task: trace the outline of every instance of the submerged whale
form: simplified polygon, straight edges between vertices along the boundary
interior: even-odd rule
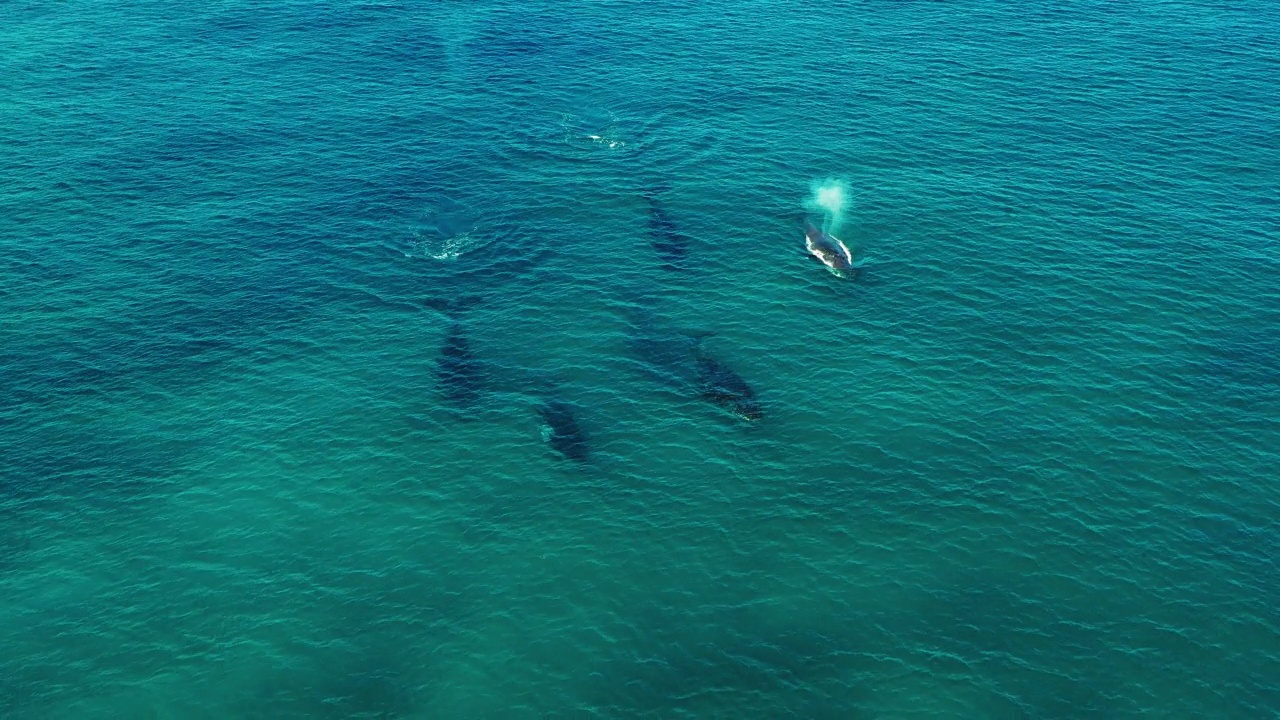
[[[760,420],[763,416],[763,408],[751,386],[740,375],[723,363],[708,355],[700,352],[697,359],[699,388],[701,397],[731,412],[739,418],[750,421]]]
[[[678,271],[684,269],[684,263],[688,255],[691,239],[681,231],[666,211],[665,207],[655,196],[652,191],[645,194],[649,204],[648,228],[651,238],[651,243],[663,263],[662,267],[667,270]]]
[[[852,271],[854,267],[850,250],[839,239],[820,230],[810,223],[806,223],[805,231],[806,237],[806,249],[816,258],[833,271]]]
[[[643,374],[674,391],[681,392],[696,382],[697,371],[695,358],[701,341],[712,333],[704,331],[692,331],[668,325],[661,321],[647,308],[633,306],[627,310],[630,317],[627,345],[636,359]]]
[[[731,412],[743,420],[757,420],[763,417],[763,409],[753,388],[737,373],[704,349],[703,341],[715,333],[704,331],[695,331],[662,324],[650,312],[634,309],[628,344],[644,374],[681,396],[700,398]]]
[[[569,403],[555,398],[548,398],[540,402],[536,409],[542,423],[542,438],[549,448],[565,459],[581,462],[586,462],[589,458],[589,441],[586,433],[578,422],[576,408]]]
[[[479,361],[472,351],[466,334],[461,324],[455,320],[451,324],[442,347],[436,374],[441,396],[447,404],[455,408],[464,410],[473,407],[480,398],[483,385],[482,369]]]

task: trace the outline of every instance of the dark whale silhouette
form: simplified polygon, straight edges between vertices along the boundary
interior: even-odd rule
[[[471,349],[467,336],[460,322],[453,321],[442,347],[440,358],[437,365],[437,380],[442,399],[449,405],[457,409],[469,409],[475,406],[481,395],[483,387],[482,366]]]
[[[639,361],[642,372],[661,384],[681,393],[697,379],[696,353],[702,340],[713,333],[702,331],[693,331],[671,327],[664,324],[647,308],[633,305],[628,311],[630,323],[627,344],[635,359]]]
[[[731,412],[738,417],[751,422],[763,418],[763,408],[751,386],[740,375],[723,363],[700,351],[697,360],[699,391],[703,398]]]
[[[477,296],[452,299],[429,299],[424,302],[429,306],[447,312],[450,318],[450,325],[443,342],[436,368],[437,387],[441,398],[446,405],[458,410],[469,410],[479,402],[484,390],[484,367],[472,349],[464,326],[459,316],[462,310],[481,301]]]
[[[678,394],[706,400],[746,420],[757,420],[763,418],[763,408],[754,390],[743,377],[710,354],[703,346],[704,340],[715,333],[706,331],[697,331],[665,326],[644,308],[632,308],[631,332],[627,344],[646,375]]]
[[[668,214],[664,206],[652,190],[645,195],[649,205],[648,228],[652,245],[662,262],[662,267],[667,270],[678,271],[685,269],[684,264],[688,257],[691,240],[689,236],[680,231],[677,225]]]
[[[589,459],[590,449],[588,436],[578,421],[576,408],[568,402],[555,398],[545,398],[538,405],[536,409],[543,425],[542,430],[543,439],[552,450],[565,459],[583,463]]]

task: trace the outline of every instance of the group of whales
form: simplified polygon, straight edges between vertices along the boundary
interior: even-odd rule
[[[642,373],[678,395],[701,399],[746,422],[763,419],[764,410],[755,390],[742,376],[707,350],[704,340],[715,333],[679,329],[661,321],[643,299],[628,307],[628,347]],[[475,299],[456,298],[428,304],[449,314],[450,322],[435,370],[440,400],[455,410],[468,411],[480,401],[485,385],[484,366],[471,349],[460,311]],[[542,440],[553,453],[566,460],[584,464],[591,459],[591,443],[574,404],[559,397],[554,385],[544,379],[532,383],[539,388],[535,410],[540,422]],[[683,272],[692,241],[669,216],[656,190],[643,194],[648,204],[648,229],[652,246],[664,271]],[[853,270],[851,254],[840,240],[806,224],[806,250],[834,272]]]

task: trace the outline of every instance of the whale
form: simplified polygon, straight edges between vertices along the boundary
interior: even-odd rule
[[[543,440],[551,450],[564,459],[584,463],[589,460],[590,448],[588,436],[578,421],[576,408],[568,402],[555,398],[545,398],[537,405],[536,410],[541,421],[541,432]]]
[[[473,408],[482,394],[483,381],[481,364],[472,350],[466,333],[461,323],[454,320],[451,324],[442,346],[436,370],[437,382],[440,394],[446,404],[460,410]]]
[[[805,230],[806,239],[805,244],[809,253],[835,272],[852,271],[854,267],[851,253],[847,247],[837,238],[820,230],[810,223],[806,223]]]
[[[699,392],[703,398],[724,409],[729,411],[738,418],[749,421],[760,420],[763,416],[763,408],[753,388],[736,372],[722,362],[700,351],[697,360]]]
[[[627,345],[635,359],[642,374],[670,390],[682,393],[696,382],[697,375],[696,356],[702,341],[715,333],[680,328],[667,324],[648,308],[641,305],[634,305],[627,308],[628,322]]]
[[[649,191],[645,196],[649,204],[648,228],[652,246],[662,262],[662,268],[671,271],[683,270],[690,248],[691,238],[680,230],[663,205],[655,195],[654,191]]]
[[[631,317],[628,346],[638,362],[642,374],[680,396],[701,399],[730,412],[741,420],[756,421],[764,416],[763,408],[754,390],[744,378],[723,362],[714,357],[704,346],[705,340],[716,335],[713,331],[686,329],[664,323],[644,307],[631,307],[628,313]]]
[[[442,343],[436,366],[436,382],[439,395],[444,404],[458,410],[471,410],[480,400],[485,390],[485,373],[483,364],[473,351],[468,334],[460,316],[463,310],[480,303],[483,299],[473,296],[447,298],[427,298],[424,302],[428,307],[445,312],[449,318],[449,326]]]

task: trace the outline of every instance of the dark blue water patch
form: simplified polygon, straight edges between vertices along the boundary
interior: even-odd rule
[[[717,695],[726,694],[754,713],[820,718],[859,718],[875,688],[845,681],[836,695],[814,691],[826,681],[869,677],[876,664],[868,640],[877,634],[863,618],[841,618],[821,628],[798,620],[790,626],[733,605],[691,608],[678,588],[651,588],[649,595],[633,604],[628,627],[609,630],[628,637],[630,651],[603,658],[593,675],[589,696],[593,705],[606,707],[616,716],[667,717],[688,715]]]
[[[0,355],[0,365],[11,379],[9,399],[14,406],[39,407],[46,403],[78,397],[85,398],[105,397],[142,389],[152,384],[161,385],[178,375],[177,384],[195,381],[191,376],[211,364],[225,362],[247,347],[228,338],[196,337],[176,342],[169,340],[123,340],[103,346],[52,351],[48,347],[28,352],[10,351]]]
[[[380,89],[403,90],[404,84],[443,79],[447,72],[449,59],[445,44],[448,38],[442,38],[427,16],[395,10],[386,10],[373,13],[347,13],[342,16],[319,21],[296,26],[292,29],[302,34],[296,41],[313,40],[331,49],[325,53],[325,63],[332,67],[350,91],[376,97],[373,93]]]
[[[76,336],[25,346],[13,343],[0,357],[11,383],[12,400],[33,407],[69,397],[101,397],[153,387],[172,389],[199,383],[204,372],[257,348],[257,342],[297,318],[300,313],[253,306],[239,295],[213,301],[158,299],[138,317],[106,320]]]
[[[1280,390],[1280,336],[1272,337],[1261,333],[1254,337],[1211,346],[1208,360],[1204,360],[1204,368],[1212,376],[1222,382],[1237,386],[1237,390],[1252,393],[1274,393]]]
[[[1275,424],[1269,410],[1280,406],[1280,325],[1264,311],[1252,318],[1248,328],[1216,330],[1201,337],[1170,369],[1171,376],[1177,380],[1181,395],[1200,406],[1220,405],[1240,411],[1263,427]]]
[[[609,19],[599,17],[577,6],[565,6],[537,10],[500,8],[489,14],[476,34],[466,39],[466,60],[475,76],[485,78],[485,86],[474,88],[477,93],[511,93],[538,87],[549,90],[575,86],[582,81],[579,74],[597,71],[603,63],[616,55],[607,30]]]
[[[210,13],[203,26],[195,31],[196,37],[221,42],[247,42],[259,38],[264,31],[271,29],[270,8],[245,8],[230,6],[224,9]]]
[[[416,686],[424,670],[414,659],[409,649],[396,642],[371,643],[368,637],[351,636],[343,643],[327,643],[300,657],[293,658],[288,665],[267,670],[260,676],[248,696],[229,699],[227,709],[237,717],[269,719],[282,717],[347,718],[394,718],[411,717],[425,699],[420,696],[430,690]]]
[[[371,78],[381,68],[384,73],[381,77],[384,82],[407,81],[413,78],[431,78],[443,72],[447,65],[447,53],[440,39],[423,28],[412,25],[395,28],[372,40],[365,50]]]
[[[342,719],[353,718],[392,718],[411,717],[416,705],[409,679],[379,663],[371,662],[361,664],[331,659],[318,668],[282,669],[271,672],[269,678],[260,681],[263,687],[252,699],[233,700],[230,704],[236,717],[269,719],[289,716]]]
[[[286,5],[256,4],[248,7],[231,5],[216,9],[206,9],[201,16],[203,21],[195,31],[196,36],[211,40],[244,42],[267,37],[277,40],[283,35],[297,34],[317,38],[337,38],[394,20],[403,15],[402,10],[394,4],[372,3],[356,4],[309,3],[306,10],[300,12],[299,7]]]
[[[144,162],[173,163],[207,168],[214,165],[240,164],[242,170],[248,170],[247,164],[258,160],[272,147],[281,145],[284,138],[278,137],[266,123],[256,125],[234,122],[234,118],[190,114],[174,118],[165,128],[154,150],[139,159]]]
[[[58,16],[63,12],[61,8],[53,8],[38,0],[15,0],[5,4],[3,9],[5,22],[14,24],[48,20],[49,18]]]
[[[334,205],[329,209],[345,218],[376,220],[392,218],[412,219],[427,227],[445,223],[450,230],[468,230],[496,213],[501,214],[508,203],[495,195],[493,184],[497,157],[492,151],[477,149],[449,152],[443,147],[425,146],[429,156],[408,161],[404,158],[386,157],[385,162],[354,167],[343,177],[334,179],[329,189]]]
[[[477,36],[467,42],[467,52],[472,59],[486,63],[501,64],[519,64],[568,47],[572,42],[574,31],[568,20],[569,14],[553,11],[548,13],[536,12],[524,9],[502,8],[490,14]]]
[[[149,397],[171,397],[223,377],[231,365],[249,358],[266,359],[297,351],[287,346],[291,329],[310,314],[292,274],[266,262],[244,272],[228,272],[225,263],[212,262],[206,267],[196,260],[202,253],[185,251],[192,246],[174,242],[170,251],[191,261],[173,268],[160,253],[136,264],[128,254],[113,259],[114,273],[86,274],[78,264],[62,263],[58,254],[9,268],[12,307],[23,309],[30,326],[10,332],[0,361],[11,388],[3,408],[11,421],[34,429],[57,418],[53,415],[77,407],[113,406],[116,412],[134,406],[147,407]],[[38,477],[60,473],[57,458],[36,445],[16,452],[16,461],[36,463]],[[92,438],[67,451],[72,460],[87,452],[91,463],[131,455],[107,447],[95,451],[97,440]],[[164,473],[145,470],[150,461],[142,457],[118,468],[120,478],[130,478],[129,465],[137,465],[145,477]],[[66,325],[60,329],[35,318],[57,318]],[[165,242],[156,236],[155,250],[162,250]],[[74,464],[76,471],[85,470],[84,463]]]
[[[322,33],[337,31],[345,32],[380,25],[404,15],[405,7],[397,3],[364,2],[347,4],[315,3],[304,13],[290,12],[288,29],[296,31]]]
[[[1096,660],[1112,651],[1102,628],[1076,616],[1080,613],[1076,598],[1048,596],[1031,578],[1018,578],[974,572],[954,584],[929,593],[927,602],[913,613],[904,613],[888,623],[887,630],[913,644],[925,657],[924,668],[935,673],[954,672],[977,675],[996,682],[998,703],[1010,718],[1097,718],[1138,717],[1142,710]],[[1018,660],[1039,657],[1056,657],[1053,667]],[[1064,666],[1075,669],[1063,673]]]
[[[6,462],[0,481],[0,496],[10,512],[24,512],[36,505],[54,505],[67,500],[85,506],[133,502],[138,498],[181,488],[192,454],[206,446],[209,440],[199,427],[179,420],[137,431],[112,426],[94,417],[57,418],[23,409],[18,414],[11,410],[0,414],[0,425],[6,429],[0,447]],[[98,401],[104,413],[111,409]]]
[[[0,287],[0,297],[11,307],[21,307],[23,302],[29,302],[32,288],[46,289],[61,286],[71,287],[80,278],[81,268],[74,264],[59,262],[49,257],[36,247],[26,247],[14,245],[0,259],[0,271],[4,277],[13,279]]]
[[[522,59],[539,56],[553,47],[551,40],[533,35],[526,27],[523,32],[511,33],[495,30],[486,33],[471,43],[469,49],[472,57],[496,63],[519,63]]]
[[[1230,513],[1195,512],[1176,531],[1183,541],[1179,561],[1195,566],[1189,572],[1206,572],[1211,567],[1216,579],[1231,581],[1230,589],[1223,587],[1223,592],[1243,601],[1254,601],[1256,607],[1270,609],[1273,620],[1280,622],[1280,607],[1276,607],[1268,600],[1280,593],[1280,521],[1257,512],[1249,513],[1236,510]],[[1211,566],[1204,562],[1206,558],[1213,561]],[[1228,570],[1235,576],[1228,579]]]
[[[32,337],[13,337],[2,358],[15,398],[37,405],[70,396],[107,396],[145,386],[173,389],[199,383],[205,371],[236,357],[307,314],[307,309],[297,304],[297,292],[281,286],[282,295],[273,295],[263,282],[245,284],[208,277],[203,292],[181,297],[182,283],[161,295],[103,300],[119,307],[119,311],[64,337],[34,327]]]

